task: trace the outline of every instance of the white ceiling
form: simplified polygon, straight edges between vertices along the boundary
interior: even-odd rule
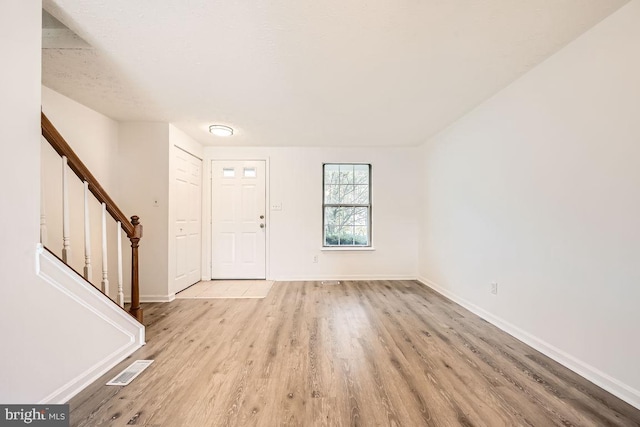
[[[169,121],[206,145],[289,146],[410,146],[422,143],[626,3],[628,0],[276,0],[265,1],[175,0],[43,0],[44,8],[94,48],[43,49],[43,84],[119,121]],[[237,134],[226,139],[208,134],[207,127],[214,122],[233,126]]]

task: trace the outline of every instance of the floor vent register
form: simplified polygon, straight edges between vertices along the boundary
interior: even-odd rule
[[[125,386],[129,384],[149,366],[153,363],[153,360],[137,360],[106,384],[106,385]]]

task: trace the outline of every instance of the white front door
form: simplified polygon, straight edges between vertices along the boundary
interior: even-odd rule
[[[266,279],[266,250],[265,161],[221,161],[213,160],[212,168],[212,279]]]
[[[201,280],[201,178],[202,161],[179,148],[174,146],[173,151],[175,169],[174,174],[174,191],[175,199],[173,208],[175,212],[174,234],[175,242],[175,274],[173,286],[173,292],[178,292]]]

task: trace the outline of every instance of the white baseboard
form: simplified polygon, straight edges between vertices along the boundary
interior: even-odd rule
[[[145,344],[145,328],[122,309],[110,301],[98,290],[88,283],[62,262],[39,245],[36,254],[36,275],[89,311],[129,339],[126,343],[63,385],[40,401],[43,404],[49,403],[56,404],[66,402],[114,366]]]
[[[103,360],[91,367],[81,374],[40,401],[39,404],[63,404],[67,402],[73,397],[95,381],[142,346],[132,340],[131,342],[114,352]]]
[[[281,282],[288,281],[290,282],[295,281],[326,281],[330,280],[347,281],[385,280],[416,280],[416,275],[408,276],[391,276],[381,275],[379,276],[373,275],[322,275],[320,276],[285,276],[267,279]]]
[[[175,298],[175,293],[167,295],[140,295],[140,302],[143,303],[166,302],[172,302]],[[125,296],[125,303],[130,303],[131,301],[130,296]]]
[[[600,387],[640,410],[640,391],[629,386],[594,367],[535,336],[521,329],[507,321],[497,316],[445,289],[425,278],[419,277],[417,281],[439,293],[454,302],[460,305],[516,338],[554,360]]]

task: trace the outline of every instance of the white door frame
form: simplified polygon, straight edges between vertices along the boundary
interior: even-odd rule
[[[266,226],[265,237],[265,274],[266,280],[270,280],[271,276],[270,267],[270,234],[271,224],[270,219],[271,215],[270,204],[270,162],[269,157],[260,157],[222,156],[216,155],[211,157],[207,156],[203,164],[206,184],[204,189],[203,211],[206,209],[206,226],[209,230],[203,230],[203,247],[202,280],[212,280],[212,249],[213,231],[211,226],[212,222],[213,203],[212,198],[212,162],[217,161],[265,161],[265,222]]]

